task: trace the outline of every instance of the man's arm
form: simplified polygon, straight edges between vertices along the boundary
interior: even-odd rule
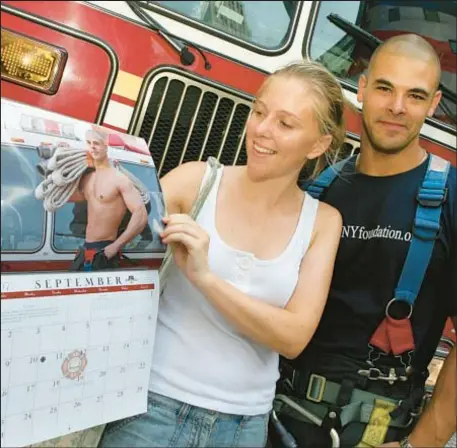
[[[413,447],[444,447],[456,430],[456,403],[457,399],[456,384],[457,379],[456,372],[456,347],[454,346],[444,362],[435,386],[432,397],[424,412],[415,428],[409,437],[409,441]],[[457,317],[453,318],[454,327],[457,329]]]
[[[83,192],[78,189],[68,198],[67,202],[82,202],[86,200]]]
[[[456,383],[457,378],[456,373],[456,346],[454,346],[444,362],[436,383],[431,400],[426,407],[416,426],[408,438],[410,444],[414,447],[444,447],[456,430],[456,404],[457,400]],[[394,442],[382,445],[384,447],[399,447],[399,442]],[[457,329],[457,317],[453,318],[454,327]]]
[[[105,255],[110,258],[120,251],[127,244],[139,234],[143,231],[147,223],[147,211],[140,194],[131,181],[124,175],[120,175],[118,179],[118,189],[122,197],[127,208],[131,213],[131,217],[125,231],[111,244],[105,248]]]

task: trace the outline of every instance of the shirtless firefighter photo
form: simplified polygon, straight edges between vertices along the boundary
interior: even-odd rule
[[[84,244],[78,251],[70,269],[71,271],[113,269],[120,266],[120,255],[123,248],[147,227],[148,213],[145,205],[150,201],[148,189],[117,162],[108,158],[108,134],[100,128],[93,128],[86,131],[85,136],[87,150],[64,148],[57,148],[50,159],[41,165],[41,171],[46,179],[36,188],[36,197],[43,200],[44,209],[53,211],[68,202],[87,202],[87,222]],[[125,230],[119,232],[121,222],[129,211],[131,215]]]

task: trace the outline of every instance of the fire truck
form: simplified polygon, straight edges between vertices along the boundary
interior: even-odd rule
[[[215,157],[225,164],[243,164],[246,160],[244,141],[246,121],[250,112],[252,99],[265,77],[274,70],[292,61],[308,58],[321,62],[340,79],[347,99],[355,106],[346,112],[347,136],[344,152],[348,154],[358,151],[361,123],[356,91],[358,77],[366,67],[370,56],[380,41],[397,34],[419,33],[435,47],[442,62],[441,88],[443,97],[434,117],[427,120],[421,132],[422,146],[456,165],[456,57],[457,1],[385,1],[371,0],[331,2],[325,1],[191,1],[2,1],[1,9],[1,93],[4,98],[143,138],[147,143],[160,177],[181,163]],[[449,323],[444,341],[456,342]]]
[[[3,97],[142,137],[147,141],[161,176],[180,163],[216,156],[225,164],[244,163],[246,158],[244,144],[244,126],[250,110],[251,99],[267,74],[291,61],[306,57],[320,61],[340,79],[348,99],[360,110],[356,97],[356,82],[378,41],[396,34],[414,32],[423,35],[437,50],[442,61],[443,73],[442,80],[443,100],[434,117],[424,125],[422,144],[429,150],[455,163],[456,113],[456,1],[407,2],[397,1],[304,2],[282,1],[268,2],[258,1],[138,1],[134,2],[78,1],[6,1],[1,4],[2,41],[1,58],[1,85]],[[348,132],[347,151],[356,150],[359,141],[360,121],[357,111],[347,111]]]

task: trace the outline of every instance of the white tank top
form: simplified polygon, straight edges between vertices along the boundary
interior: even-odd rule
[[[195,406],[224,413],[242,415],[255,415],[271,411],[278,373],[279,355],[270,349],[251,340],[237,331],[186,278],[174,264],[170,269],[160,302],[149,390]],[[248,295],[277,307],[284,307],[292,296],[297,283],[301,261],[309,245],[319,202],[306,193],[296,230],[282,254],[272,260],[259,260],[253,254],[232,248],[221,239],[215,227],[215,215],[217,194],[223,170],[220,168],[214,185],[196,221],[210,236],[208,259],[210,270]],[[208,167],[204,177],[209,175]]]

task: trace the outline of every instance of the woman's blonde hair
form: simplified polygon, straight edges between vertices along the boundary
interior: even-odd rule
[[[304,81],[311,92],[310,100],[314,102],[316,116],[321,134],[332,136],[332,141],[327,151],[316,159],[314,168],[312,172],[311,178],[316,177],[327,165],[335,162],[338,158],[339,152],[344,142],[346,134],[346,129],[344,119],[344,112],[346,101],[340,84],[336,77],[327,70],[322,64],[312,61],[305,60],[292,63],[274,72],[270,77],[280,76],[295,77]]]

